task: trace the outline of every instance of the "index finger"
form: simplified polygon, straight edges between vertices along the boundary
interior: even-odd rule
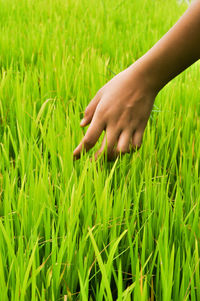
[[[99,138],[102,132],[105,128],[105,124],[101,119],[99,115],[100,114],[95,114],[89,127],[88,128],[86,133],[79,145],[76,148],[73,153],[74,158],[76,159],[80,158],[80,155],[83,150],[89,151],[95,145]]]

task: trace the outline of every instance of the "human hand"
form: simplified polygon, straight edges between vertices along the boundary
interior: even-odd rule
[[[107,160],[113,160],[120,154],[130,153],[131,149],[135,150],[141,147],[142,141],[144,131],[151,112],[156,93],[148,84],[148,82],[141,72],[140,73],[134,64],[118,74],[99,90],[86,108],[84,117],[80,124],[83,128],[90,123],[90,124],[85,135],[80,143],[73,152],[74,159],[78,159],[83,148],[87,151],[94,147],[100,136],[102,131],[106,131],[101,147],[95,154],[95,159],[96,159],[107,150]]]

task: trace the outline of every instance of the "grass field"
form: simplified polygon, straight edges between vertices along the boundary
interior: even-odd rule
[[[145,132],[141,149],[132,155],[128,154],[111,163],[102,160],[89,162],[93,151],[83,155],[79,161],[72,161],[73,150],[86,131],[78,126],[85,107],[101,86],[140,57],[175,23],[187,7],[186,2],[179,4],[174,0],[163,1],[153,0],[34,0],[0,0],[0,232],[0,300],[98,300],[163,300],[200,300],[200,221],[199,217],[200,201],[200,66],[198,62],[166,86],[159,94]],[[95,149],[100,146],[102,136]]]

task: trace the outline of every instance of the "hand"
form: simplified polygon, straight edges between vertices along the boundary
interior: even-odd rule
[[[95,159],[97,159],[101,154],[107,150],[107,156],[108,160],[113,160],[120,154],[129,153],[133,149],[138,149],[141,145],[144,131],[151,112],[156,93],[148,86],[146,78],[141,74],[143,73],[138,71],[134,64],[118,74],[99,90],[86,108],[84,117],[80,124],[83,127],[91,123],[85,135],[80,143],[73,152],[74,159],[78,159],[83,148],[87,151],[91,149],[96,143],[101,135],[102,131],[106,131],[101,147],[95,154]]]
[[[194,1],[185,13],[173,27],[145,54],[131,66],[116,76],[103,87],[99,91],[86,109],[84,118],[81,123],[83,127],[91,123],[85,135],[73,154],[75,158],[79,158],[80,154],[83,149],[87,151],[95,145],[103,130],[107,131],[100,148],[95,155],[96,158],[107,149],[107,155],[108,159],[113,159],[120,153],[124,154],[130,151],[130,145],[133,149],[141,146],[143,134],[152,109],[154,100],[159,91],[171,80],[191,65],[200,58],[200,44],[199,40],[200,20],[200,1]]]

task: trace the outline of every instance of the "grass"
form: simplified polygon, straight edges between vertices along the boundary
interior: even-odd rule
[[[84,109],[99,88],[117,73],[127,67],[149,49],[175,22],[188,6],[184,3],[178,4],[175,0],[163,1],[143,0],[125,1],[115,0],[105,1],[67,0],[38,0],[32,1],[0,0],[0,172],[0,300],[128,300],[200,300],[200,267],[199,263],[200,233],[199,213],[200,201],[200,111],[199,62],[194,65],[166,86],[157,97],[154,110],[146,128],[142,147],[137,153],[118,158],[115,163],[90,161],[88,156],[84,154],[79,161],[73,162],[72,153],[85,131],[78,126]],[[99,140],[95,150],[101,145]]]

